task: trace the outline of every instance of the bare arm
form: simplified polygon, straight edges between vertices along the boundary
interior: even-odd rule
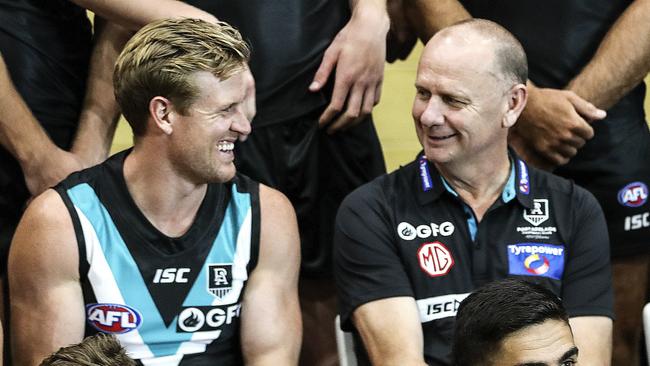
[[[0,143],[14,156],[21,166],[28,188],[32,194],[36,195],[63,179],[71,172],[81,169],[81,162],[73,155],[57,147],[51,140],[29,109],[22,98],[15,89],[3,60],[0,55]]]
[[[107,23],[101,26],[96,41],[91,58],[86,94],[78,128],[72,148],[72,152],[78,155],[87,167],[101,162],[108,156],[119,114],[117,103],[114,99],[112,78],[114,65],[117,58],[123,47],[133,33],[113,23]]]
[[[353,313],[352,320],[362,339],[372,364],[376,366],[389,365],[418,366],[426,366],[423,357],[423,340],[422,329],[415,300],[411,297],[394,297],[373,301],[359,306]]]
[[[321,116],[319,122],[321,127],[327,126],[328,132],[332,133],[350,127],[371,113],[374,106],[378,103],[380,98],[386,52],[386,37],[389,27],[389,23],[385,0],[351,0],[352,15],[345,27],[341,29],[326,51],[320,66],[309,89],[313,92],[320,90],[326,83],[331,74],[335,74],[334,88],[331,101]]]
[[[472,17],[458,0],[438,0],[434,1],[428,0],[403,0],[407,16],[418,36],[425,44],[439,30],[462,20],[469,19]]]
[[[217,21],[214,16],[195,7],[176,0],[139,0],[135,1],[131,0],[70,0],[76,4],[92,11],[104,18],[117,23],[131,30],[137,30],[141,27],[155,20],[169,18],[187,17],[188,18],[197,18],[212,22]]]
[[[635,0],[623,13],[613,25],[602,41],[595,55],[580,73],[571,82],[567,88],[601,108],[606,110],[616,103],[631,90],[639,84],[650,71],[650,23],[650,0]]]
[[[32,366],[39,365],[42,359],[59,348],[82,340],[84,331],[84,310],[78,270],[78,254],[75,235],[70,217],[60,197],[52,190],[48,190],[33,201],[26,211],[18,227],[12,242],[8,265],[10,296],[12,355],[15,366]]]
[[[569,321],[574,337],[575,343],[579,350],[579,364],[583,365],[598,366],[608,366],[611,364],[612,348],[612,332],[613,324],[610,318],[599,316],[586,316],[584,317],[578,317],[570,318]]]
[[[248,282],[242,305],[242,348],[246,365],[296,365],[300,348],[302,327],[297,291],[297,285],[300,262],[300,253],[299,238],[296,217],[290,202],[280,193],[265,186],[260,186],[261,224],[259,261]]]

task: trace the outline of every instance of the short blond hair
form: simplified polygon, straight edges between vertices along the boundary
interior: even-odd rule
[[[238,31],[225,22],[211,23],[202,20],[182,18],[161,20],[149,24],[136,33],[126,45],[117,60],[113,76],[115,96],[123,114],[131,126],[136,136],[144,134],[149,111],[148,107],[152,97],[161,96],[170,99],[179,112],[185,114],[199,93],[191,79],[195,72],[206,71],[221,79],[226,79],[242,69],[249,59],[250,49]]]

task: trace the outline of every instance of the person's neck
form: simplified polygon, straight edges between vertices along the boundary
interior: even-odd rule
[[[501,195],[509,177],[511,167],[507,151],[502,154],[498,154],[494,157],[479,159],[482,161],[470,162],[466,161],[442,164],[435,164],[439,172],[462,199],[474,212],[478,221],[482,221],[481,220],[489,208]]]
[[[154,227],[164,234],[170,237],[178,237],[184,234],[191,226],[207,191],[207,183],[199,184],[192,182],[178,174],[168,160],[162,157],[160,151],[148,151],[143,148],[134,147],[133,151],[127,156],[124,163],[123,172],[128,190],[138,208]]]

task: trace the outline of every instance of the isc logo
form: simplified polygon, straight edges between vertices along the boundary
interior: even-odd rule
[[[188,279],[184,276],[190,272],[190,268],[165,268],[163,269],[157,269],[154,276],[153,283],[187,283]]]
[[[98,303],[86,305],[87,320],[91,325],[100,331],[107,333],[113,333],[117,334],[129,332],[138,328],[142,321],[142,317],[138,311],[126,305],[105,303]]]
[[[640,182],[634,182],[627,185],[619,191],[618,196],[618,200],[620,204],[630,207],[639,207],[646,203],[648,196],[648,188],[644,183]]]

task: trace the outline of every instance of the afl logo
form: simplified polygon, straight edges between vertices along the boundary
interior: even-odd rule
[[[436,241],[436,242],[423,244],[418,251],[418,258],[421,269],[432,277],[436,277],[446,275],[454,265],[454,260],[449,250],[441,243]]]
[[[648,187],[644,183],[640,182],[634,182],[627,185],[622,189],[618,193],[618,202],[623,205],[629,207],[638,207],[643,205],[646,203],[648,196]]]
[[[537,275],[542,275],[549,271],[550,267],[549,260],[545,257],[541,256],[538,254],[533,254],[529,256],[524,260],[524,265],[527,271],[532,274]]]
[[[117,334],[126,333],[136,329],[142,324],[142,316],[138,311],[126,305],[103,303],[86,305],[87,322],[101,332]]]

